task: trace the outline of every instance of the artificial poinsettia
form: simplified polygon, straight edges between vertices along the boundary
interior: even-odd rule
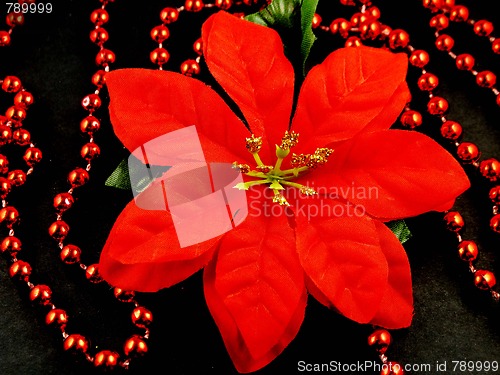
[[[368,47],[346,48],[335,51],[307,74],[299,94],[296,109],[293,114],[294,71],[283,53],[282,42],[276,32],[221,11],[210,17],[202,27],[203,55],[211,74],[238,107],[246,121],[246,126],[214,90],[200,81],[173,72],[142,69],[117,70],[107,75],[111,119],[116,135],[131,152],[157,137],[195,125],[206,162],[236,163],[244,180],[234,187],[246,190],[252,214],[228,232],[189,246],[179,246],[174,220],[167,206],[163,211],[144,210],[133,199],[119,216],[103,249],[100,261],[100,273],[111,284],[138,291],[152,292],[178,283],[203,268],[206,301],[236,368],[241,372],[257,371],[278,356],[297,334],[303,320],[308,294],[352,320],[393,328],[408,327],[412,321],[413,305],[410,267],[404,248],[384,222],[418,215],[429,211],[450,209],[456,198],[470,186],[463,170],[451,155],[430,138],[417,132],[390,129],[410,97],[406,82],[407,61],[405,55]],[[207,226],[212,222],[207,214]],[[270,207],[279,209],[265,212]]]

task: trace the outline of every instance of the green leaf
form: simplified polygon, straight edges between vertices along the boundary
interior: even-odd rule
[[[275,29],[280,35],[285,47],[285,53],[296,69],[300,65],[300,70],[305,76],[305,65],[313,44],[316,38],[312,30],[312,21],[319,0],[273,0],[270,5],[256,13],[248,15],[244,18],[252,22]]]
[[[389,227],[389,228],[396,236],[402,244],[409,240],[412,236],[412,234],[405,221],[403,220],[395,220],[397,221],[392,221],[385,224]]]
[[[127,190],[131,190],[136,193],[144,191],[153,181],[156,178],[160,177],[163,173],[169,169],[169,167],[161,166],[149,166],[147,170],[148,174],[144,174],[145,169],[143,167],[139,168],[138,166],[143,164],[132,155],[130,157],[121,161],[117,167],[107,179],[104,184],[107,186],[114,187],[120,189]],[[131,164],[130,163],[130,158],[135,158]],[[137,166],[135,167],[129,168],[130,165]],[[131,181],[134,181],[134,186],[132,186]]]

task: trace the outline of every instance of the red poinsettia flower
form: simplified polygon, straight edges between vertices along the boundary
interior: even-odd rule
[[[451,208],[455,199],[470,186],[466,175],[454,158],[435,141],[417,132],[390,129],[410,97],[406,82],[407,62],[406,55],[368,47],[338,49],[309,71],[301,88],[295,112],[292,117],[294,82],[293,68],[284,55],[282,43],[276,31],[242,20],[222,11],[210,17],[202,27],[203,55],[211,74],[237,106],[248,123],[246,127],[215,90],[198,80],[172,72],[142,69],[125,69],[112,72],[107,75],[111,119],[116,135],[131,152],[159,136],[195,125],[206,162],[236,163],[245,180],[236,187],[247,190],[250,207],[278,207],[280,214],[252,214],[229,232],[187,247],[180,246],[170,210],[157,211],[141,209],[133,199],[118,217],[101,254],[100,272],[107,281],[122,288],[148,292],[168,287],[183,280],[203,268],[206,301],[236,368],[241,372],[255,371],[272,361],[295,337],[303,320],[308,294],[352,320],[392,328],[408,327],[412,321],[413,305],[410,267],[404,248],[384,222]]]

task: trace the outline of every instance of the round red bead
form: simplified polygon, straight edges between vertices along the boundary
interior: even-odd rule
[[[31,167],[40,162],[42,158],[42,153],[40,149],[33,147],[29,147],[26,151],[23,157],[23,158],[27,164]]]
[[[89,142],[83,146],[80,153],[82,157],[83,158],[88,161],[92,160],[98,156],[100,155],[100,148],[95,143],[91,142]]]
[[[109,369],[115,368],[118,364],[119,357],[118,353],[108,350],[102,350],[95,355],[94,360],[94,366],[98,368]]]
[[[147,328],[151,324],[153,320],[153,316],[151,312],[147,309],[141,306],[135,307],[131,315],[132,320],[133,324],[140,328]]]
[[[5,199],[10,192],[12,187],[11,183],[8,179],[4,177],[0,177],[0,197],[1,199]]]
[[[351,36],[346,40],[345,45],[345,47],[357,47],[362,46],[362,42],[360,38],[356,36]]]
[[[425,91],[431,91],[435,89],[438,86],[439,82],[438,78],[436,75],[427,72],[427,73],[422,74],[419,78],[417,82],[419,89]]]
[[[193,49],[195,53],[201,56],[203,52],[203,47],[202,38],[198,38],[193,44]]]
[[[170,56],[167,50],[163,48],[157,48],[151,52],[150,55],[150,60],[155,64],[162,65],[169,61]]]
[[[87,279],[88,280],[92,283],[96,284],[102,282],[103,280],[99,273],[97,264],[91,264],[93,265],[89,265],[86,269],[85,275]]]
[[[431,18],[430,23],[429,23],[431,27],[436,29],[437,30],[442,30],[448,27],[449,25],[449,19],[443,14],[439,14]]]
[[[446,139],[450,140],[455,141],[461,138],[463,131],[462,126],[458,123],[454,121],[448,120],[442,124],[440,131],[441,131],[441,135]]]
[[[390,333],[384,329],[378,329],[368,336],[368,345],[372,347],[380,354],[384,354],[387,350],[392,340]]]
[[[312,27],[313,29],[317,28],[321,25],[322,21],[322,17],[318,14],[316,12],[313,16],[312,23]]]
[[[199,74],[201,70],[199,63],[195,60],[190,59],[182,63],[180,69],[181,73],[187,76],[191,76]]]
[[[130,290],[126,290],[116,287],[115,287],[113,291],[115,298],[121,302],[131,302],[134,300],[135,296],[135,292]]]
[[[19,91],[22,87],[22,85],[21,81],[18,77],[12,76],[6,76],[3,81],[1,86],[4,91],[10,93],[15,93]]]
[[[467,21],[469,16],[469,12],[468,8],[462,5],[456,5],[451,8],[449,16],[450,20],[456,22],[463,22]]]
[[[71,244],[67,244],[69,245],[64,246],[60,253],[60,257],[62,261],[66,264],[75,264],[80,262],[81,250],[79,247]]]
[[[40,305],[45,306],[50,305],[51,303],[52,292],[50,288],[46,285],[36,285],[31,289],[29,297],[31,301]]]
[[[7,206],[1,209],[0,210],[0,223],[6,224],[7,228],[12,228],[13,225],[17,222],[19,218],[19,214],[16,208],[15,208],[11,206]]]
[[[0,174],[5,174],[8,172],[9,164],[7,157],[5,155],[1,155],[0,153]]]
[[[226,10],[230,8],[233,4],[233,0],[216,0],[215,3],[216,6],[221,9]]]
[[[63,192],[65,193],[60,193],[55,196],[53,201],[53,205],[56,210],[60,213],[61,213],[71,208],[74,202],[74,197],[69,193]]]
[[[151,30],[151,31],[150,35],[153,40],[158,43],[161,43],[167,39],[168,39],[169,35],[170,35],[169,30],[165,25],[160,25],[155,27]]]
[[[23,185],[26,181],[27,177],[26,173],[22,170],[18,169],[10,171],[7,175],[8,180],[12,186],[19,186]]]
[[[6,22],[9,26],[13,27],[17,26],[21,26],[24,24],[25,18],[23,13],[19,12],[11,12],[7,14],[6,18]]]
[[[83,108],[91,112],[96,110],[101,107],[102,102],[98,94],[89,94],[83,98],[81,103]]]
[[[9,269],[9,273],[10,277],[18,279],[25,282],[28,282],[32,271],[30,264],[24,261],[18,260],[11,265]]]
[[[436,38],[436,40],[435,44],[438,50],[443,51],[447,51],[445,52],[451,51],[454,45],[454,39],[450,36],[446,34],[442,34]]]
[[[483,160],[480,164],[479,169],[482,176],[486,178],[490,181],[492,182],[496,182],[500,177],[500,161],[494,158],[488,158],[490,159]]]
[[[99,88],[103,87],[105,85],[106,81],[106,73],[104,70],[100,69],[92,76],[91,81],[93,84]]]
[[[480,155],[480,151],[476,145],[470,142],[462,142],[457,148],[457,155],[459,159],[466,163],[471,163],[475,162],[479,159]]]
[[[359,28],[360,30],[360,34],[362,39],[367,40],[373,40],[377,39],[380,35],[382,31],[381,23],[378,21],[373,19],[369,19],[369,20],[362,22]]]
[[[70,334],[64,341],[63,346],[64,350],[73,354],[81,353],[82,354],[86,354],[88,350],[89,346],[89,342],[88,341],[84,336],[77,334]]]
[[[337,18],[330,23],[329,29],[332,34],[336,34],[338,33],[341,37],[346,38],[347,38],[350,30],[352,26],[350,22],[347,19],[343,18]]]
[[[90,38],[92,42],[98,44],[96,45],[101,45],[107,41],[109,37],[109,35],[107,31],[103,28],[101,27],[97,27],[99,28],[93,29],[90,33]]]
[[[410,39],[409,34],[405,31],[401,29],[394,29],[394,30],[390,32],[388,40],[389,46],[390,48],[394,50],[399,48],[403,48],[407,47],[410,41]]]
[[[17,253],[22,250],[22,244],[21,240],[16,237],[12,236],[9,236],[4,238],[0,244],[0,249],[3,254],[7,254],[14,258],[15,256],[16,258]]]
[[[469,71],[473,69],[475,62],[475,60],[473,56],[469,54],[461,54],[457,56],[456,61],[456,65],[458,69],[463,70],[467,70]]]
[[[447,213],[446,213],[444,217],[444,219],[447,229],[454,232],[458,232],[462,230],[463,229],[465,224],[462,216],[459,212],[455,211],[451,211]]]
[[[11,128],[5,125],[1,124],[0,125],[0,146],[3,145],[8,144],[12,139],[12,132]]]
[[[403,366],[396,362],[392,361],[385,363],[382,365],[382,369],[380,373],[382,375],[404,375],[404,371]]]
[[[492,188],[491,188],[489,192],[489,197],[491,201],[495,204],[500,204],[500,186],[496,186]]]
[[[68,321],[68,316],[66,312],[64,310],[60,309],[51,309],[46,315],[45,321],[47,325],[58,327],[59,329],[64,330]]]
[[[411,54],[409,58],[409,62],[414,66],[421,68],[422,68],[429,63],[429,55],[426,51],[422,50],[414,50]]]
[[[87,116],[81,121],[80,126],[81,131],[90,135],[92,135],[94,132],[99,130],[100,126],[100,122],[96,117],[92,116]]]
[[[408,128],[413,129],[421,125],[423,120],[420,112],[413,110],[408,110],[403,112],[400,118],[400,121],[402,125]]]
[[[57,220],[50,225],[48,231],[50,236],[54,238],[54,239],[58,241],[62,241],[68,234],[70,229],[69,225],[65,222],[61,220]]]
[[[489,21],[485,20],[480,20],[476,22],[475,21],[473,28],[474,32],[479,36],[488,36],[493,32],[494,28],[493,23]]]
[[[91,14],[90,18],[91,22],[98,26],[100,26],[108,22],[109,20],[109,16],[108,12],[104,9],[95,9]]]
[[[494,287],[496,283],[496,279],[494,274],[490,271],[486,270],[477,270],[474,274],[474,282],[475,284],[479,289],[486,290],[490,289]]]
[[[140,335],[134,335],[129,338],[125,342],[123,350],[125,355],[129,357],[138,357],[144,355],[149,350],[145,341]]]
[[[25,108],[28,107],[34,103],[34,99],[33,95],[29,92],[25,91],[20,91],[15,95],[14,100],[14,104]]]
[[[31,143],[31,134],[26,129],[20,128],[21,129],[16,129],[12,134],[12,139],[17,145],[21,146],[25,146]]]
[[[493,72],[489,71],[481,71],[483,72],[479,72],[476,76],[476,83],[480,86],[486,88],[491,88],[495,86],[496,82],[496,76]]]
[[[179,16],[179,12],[177,9],[170,7],[165,7],[160,13],[160,18],[164,24],[169,24],[177,21]]]
[[[497,214],[493,216],[490,221],[490,227],[494,232],[499,233],[500,233],[500,214]]]
[[[10,35],[7,31],[1,30],[0,31],[0,47],[2,47],[10,45],[11,39]]]
[[[448,109],[449,105],[447,100],[441,97],[436,96],[432,98],[428,102],[427,106],[427,110],[430,114],[435,115],[442,115],[446,113]]]
[[[458,246],[458,250],[459,256],[461,260],[469,262],[474,260],[477,259],[479,253],[477,244],[473,241],[467,241],[469,240],[465,241],[462,241]]]
[[[442,8],[444,4],[443,0],[423,0],[423,2],[422,3],[425,8],[427,8],[433,12],[433,13],[438,11]]]
[[[74,188],[82,186],[88,182],[90,177],[88,172],[85,169],[81,168],[75,168],[75,169],[68,173],[68,181],[70,184],[72,188]]]
[[[491,47],[493,52],[496,54],[500,54],[500,38],[493,39]]]
[[[204,4],[202,0],[186,0],[184,6],[186,11],[197,12],[201,11],[204,8]]]

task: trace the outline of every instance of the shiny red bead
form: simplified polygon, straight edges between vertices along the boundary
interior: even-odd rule
[[[195,60],[192,59],[184,61],[181,65],[180,70],[182,74],[191,77],[191,76],[199,74],[201,70],[199,63]]]
[[[101,28],[103,27],[99,27],[95,29],[93,29],[90,33],[90,40],[100,46],[105,43],[109,39],[109,35],[105,28]]]
[[[389,47],[393,50],[395,50],[401,48],[405,48],[409,45],[410,39],[409,34],[405,31],[401,29],[394,29],[389,35],[388,39]]]
[[[1,85],[3,91],[10,93],[17,93],[20,89],[21,91],[22,85],[21,81],[18,77],[12,76],[6,76],[3,81]]]
[[[355,6],[356,4],[354,0],[340,0],[340,2],[342,5],[349,6]]]
[[[500,233],[500,214],[495,214],[490,220],[490,227],[494,232],[499,233]]]
[[[18,260],[11,265],[9,269],[9,274],[11,278],[13,278],[26,282],[30,281],[29,280],[29,276],[30,276],[32,272],[32,268],[29,263],[28,263],[24,261]]]
[[[313,29],[317,28],[321,25],[322,21],[322,17],[318,14],[316,12],[313,16],[312,23],[312,27]]]
[[[479,150],[477,146],[474,144],[470,142],[462,142],[457,148],[457,155],[459,159],[466,163],[473,163],[477,161],[481,155]]]
[[[54,222],[49,226],[48,232],[51,237],[58,241],[62,241],[68,235],[70,228],[68,224],[62,220],[58,220]]]
[[[382,365],[382,369],[380,373],[382,375],[404,375],[405,373],[402,365],[398,363],[393,361],[388,361],[390,362],[385,363]]]
[[[142,356],[147,353],[148,349],[146,342],[141,336],[137,335],[133,335],[125,341],[123,349],[124,353],[127,357],[131,357],[133,358]]]
[[[27,113],[25,108],[20,106],[10,106],[5,113],[5,115],[9,121],[11,121],[14,123],[18,123],[23,121],[26,117]],[[12,124],[13,127],[17,127],[21,125],[19,124]]]
[[[7,206],[0,209],[0,223],[6,225],[7,228],[12,228],[12,227],[19,219],[19,214],[16,208],[15,208],[11,206]]]
[[[88,172],[85,169],[81,168],[76,168],[68,173],[68,181],[70,184],[72,188],[76,188],[82,186],[88,182],[90,177]]]
[[[114,368],[118,365],[119,357],[118,353],[108,350],[102,350],[95,355],[94,360],[94,365],[96,368],[100,368],[109,370]]]
[[[359,12],[355,12],[357,13],[354,13],[350,19],[350,20],[352,27],[358,27],[364,22],[368,20],[368,15],[364,13]]]
[[[57,212],[61,213],[71,208],[74,202],[74,198],[71,193],[63,192],[65,193],[60,193],[55,196],[53,200],[53,205]]]
[[[150,35],[154,42],[161,43],[164,41],[169,38],[170,33],[168,28],[164,25],[160,25],[155,27],[151,30]]]
[[[448,230],[455,232],[459,232],[463,229],[465,224],[463,218],[459,212],[455,211],[451,211],[445,214],[444,218],[445,224]]]
[[[451,8],[449,16],[450,20],[454,22],[464,22],[468,20],[469,16],[469,12],[468,8],[462,5],[456,5]]]
[[[375,40],[381,35],[382,29],[381,23],[378,21],[373,19],[369,19],[368,21],[362,22],[359,28],[361,38],[365,40]]]
[[[85,144],[82,148],[80,153],[82,157],[83,158],[88,161],[90,161],[94,159],[100,155],[100,149],[98,145],[92,142],[90,142]]]
[[[203,54],[203,47],[202,38],[198,38],[193,44],[193,48],[194,52],[200,56]]]
[[[474,282],[475,286],[482,290],[488,290],[492,288],[496,285],[496,280],[495,276],[491,271],[485,270],[477,270],[474,274]]]
[[[494,182],[498,181],[500,178],[500,161],[494,158],[490,158],[482,161],[481,162],[479,166],[479,170],[482,176],[489,180],[489,181]]]
[[[368,336],[368,345],[372,347],[380,354],[384,354],[387,350],[392,341],[391,335],[387,330],[383,329],[378,329]]]
[[[108,12],[104,9],[95,9],[91,14],[90,18],[91,22],[97,26],[101,26],[109,21],[109,16]]]
[[[443,14],[439,14],[431,18],[430,23],[429,23],[432,28],[434,28],[439,31],[444,29],[448,27],[449,25],[449,19]]]
[[[100,122],[96,117],[92,116],[87,116],[81,121],[80,126],[80,130],[85,133],[92,135],[92,134],[100,129]]]
[[[91,79],[91,82],[96,86],[99,88],[103,87],[106,83],[106,72],[103,70],[101,69],[94,73]]]
[[[34,99],[33,95],[29,92],[25,91],[20,91],[15,95],[14,99],[14,103],[16,106],[20,106],[26,108],[33,104],[34,103]]]
[[[423,120],[421,115],[418,111],[412,110],[408,110],[403,112],[400,118],[400,121],[403,126],[408,128],[413,129],[421,125]]]
[[[17,187],[23,185],[26,181],[27,177],[26,173],[22,170],[18,169],[10,171],[7,175],[7,178],[10,184],[13,186]]]
[[[170,7],[165,7],[160,13],[160,18],[163,23],[168,24],[172,23],[177,21],[179,16],[179,12],[177,9]]]
[[[31,142],[31,136],[30,132],[25,129],[21,128],[20,129],[16,129],[12,134],[12,139],[17,145],[21,146],[25,146],[30,144]]]
[[[167,50],[163,48],[157,48],[151,52],[150,55],[150,59],[153,63],[161,66],[162,65],[169,61],[170,56]]]
[[[430,114],[435,115],[442,115],[446,113],[449,107],[448,102],[447,100],[441,97],[436,96],[432,98],[428,102],[427,106],[427,110]]]
[[[474,23],[473,28],[474,32],[479,36],[488,36],[494,31],[494,27],[492,22],[485,20],[479,20]]]
[[[63,341],[63,347],[65,351],[74,354],[85,354],[88,352],[89,344],[88,340],[84,336],[77,334],[71,334]]]
[[[9,236],[4,238],[0,244],[0,249],[2,253],[2,254],[6,254],[12,257],[12,258],[16,257],[17,253],[22,250],[22,244],[21,240],[16,237],[12,236]]]
[[[215,3],[216,7],[220,8],[221,9],[226,10],[230,8],[233,4],[233,0],[216,0]]]
[[[422,74],[419,78],[417,82],[419,88],[423,91],[431,91],[435,89],[438,85],[439,83],[438,77],[436,75],[427,72],[427,73]]]
[[[493,52],[496,54],[500,54],[500,38],[493,39],[491,47]]]
[[[201,11],[203,9],[205,4],[204,3],[202,0],[186,0],[184,4],[185,9],[186,11],[197,12]]]
[[[67,314],[64,310],[60,309],[51,309],[46,315],[45,322],[47,325],[56,327],[64,331],[68,321],[68,316]]]
[[[42,306],[46,306],[51,304],[52,291],[51,290],[47,285],[35,285],[31,290],[29,296],[30,300],[34,303],[38,304]]]
[[[455,0],[443,0],[443,4],[441,8],[441,9],[449,11],[455,4]]]
[[[0,177],[0,197],[1,199],[5,199],[10,192],[12,188],[12,186],[9,180],[8,179],[4,177]]]
[[[113,291],[115,298],[121,302],[131,302],[133,301],[135,297],[135,293],[134,291],[126,290],[116,287],[115,287]]]
[[[85,275],[88,281],[95,284],[102,282],[103,280],[99,273],[97,264],[91,264],[93,265],[89,265],[86,269]]]
[[[345,43],[345,47],[358,47],[363,45],[361,40],[359,37],[355,36],[350,36],[352,37],[348,37]]]
[[[492,188],[491,188],[489,192],[489,197],[492,202],[496,205],[496,204],[500,204],[500,186],[496,186]]]
[[[458,248],[458,253],[461,260],[469,262],[473,261],[477,259],[479,253],[477,244],[473,241],[463,241],[459,243]]]
[[[41,150],[35,147],[29,147],[25,152],[23,158],[28,166],[32,167],[38,163],[42,160],[42,154]]]
[[[9,46],[11,41],[11,39],[10,35],[7,31],[1,30],[0,31],[0,47]]]
[[[427,8],[433,12],[433,13],[438,11],[443,7],[444,3],[444,1],[442,0],[423,0],[423,5],[426,9]]]
[[[114,63],[116,58],[114,52],[108,49],[101,49],[97,54],[95,59],[96,65],[105,67],[109,65],[110,64]]]
[[[368,16],[373,18],[375,19],[379,19],[381,15],[380,9],[379,8],[375,6],[372,6],[368,8],[365,13],[369,15]]]
[[[96,110],[101,106],[102,102],[98,94],[90,94],[88,95],[87,95],[83,98],[81,103],[83,108],[88,111],[92,112]]]
[[[132,321],[132,323],[136,326],[140,328],[148,328],[150,324],[151,324],[153,320],[153,316],[151,312],[147,309],[141,306],[135,307],[131,315]]]
[[[9,164],[7,157],[4,155],[0,154],[0,174],[5,174],[8,172]]]
[[[338,33],[341,37],[346,38],[348,37],[349,32],[352,27],[351,23],[346,19],[344,18],[337,18],[330,23],[329,29],[332,34],[336,34]]]
[[[442,125],[440,129],[441,134],[444,138],[452,141],[456,141],[460,139],[462,135],[463,131],[463,129],[461,125],[455,121],[447,120]]]
[[[17,26],[21,26],[24,24],[25,18],[23,13],[17,12],[11,12],[7,14],[6,18],[6,22],[9,26],[13,27]]]
[[[0,124],[0,146],[10,143],[10,142],[12,139],[12,132],[11,128],[5,125]]]
[[[450,52],[453,47],[455,42],[453,38],[450,36],[446,34],[442,34],[437,37],[435,43],[437,49],[441,51],[443,51]]]
[[[476,83],[481,87],[487,88],[491,88],[495,86],[496,82],[496,76],[493,72],[489,71],[480,71],[476,76]]]
[[[60,253],[60,257],[62,261],[66,264],[75,264],[80,262],[81,250],[79,247],[71,244],[67,244],[69,245],[64,246]]]
[[[461,70],[465,70],[469,71],[473,69],[475,62],[475,60],[473,56],[469,54],[461,54],[457,56],[456,60],[456,64],[457,68]]]

